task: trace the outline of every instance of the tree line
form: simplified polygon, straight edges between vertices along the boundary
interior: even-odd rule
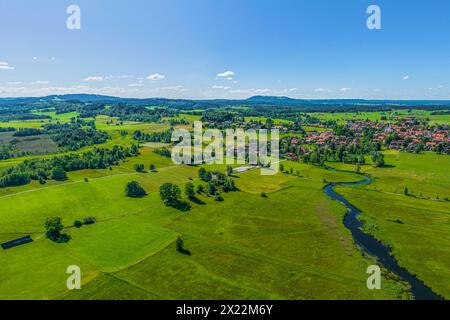
[[[134,145],[131,147],[124,147],[115,145],[112,149],[94,148],[94,150],[86,152],[82,154],[73,154],[55,157],[48,159],[39,159],[27,160],[20,164],[7,169],[0,172],[0,188],[29,184],[32,180],[39,181],[42,185],[48,180],[53,180],[62,181],[67,179],[66,172],[76,171],[86,169],[105,169],[113,165],[117,165],[128,157],[138,156],[139,152],[138,147]]]

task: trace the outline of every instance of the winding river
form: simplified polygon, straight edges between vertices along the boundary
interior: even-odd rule
[[[390,249],[370,235],[364,233],[360,228],[364,225],[358,218],[361,212],[344,197],[333,190],[337,186],[367,185],[373,182],[369,177],[365,177],[365,180],[354,182],[331,183],[324,188],[324,191],[329,197],[342,203],[347,207],[348,213],[344,219],[344,224],[351,232],[356,244],[362,248],[367,253],[377,258],[380,263],[387,269],[398,276],[410,285],[415,299],[420,300],[441,300],[441,298],[420,280],[413,275],[406,269],[399,266],[396,260],[392,257]]]

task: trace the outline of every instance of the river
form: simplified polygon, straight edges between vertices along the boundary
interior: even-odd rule
[[[443,300],[430,288],[404,268],[400,267],[391,254],[391,250],[380,242],[370,235],[365,233],[360,228],[364,225],[358,218],[361,212],[354,206],[343,196],[335,192],[334,188],[337,186],[346,186],[370,184],[372,180],[366,176],[364,181],[353,182],[331,183],[324,188],[324,191],[329,197],[342,203],[347,207],[348,213],[344,219],[344,224],[351,232],[355,242],[361,249],[372,256],[376,257],[381,264],[388,270],[400,277],[403,281],[408,282],[410,286],[415,299],[420,300]]]

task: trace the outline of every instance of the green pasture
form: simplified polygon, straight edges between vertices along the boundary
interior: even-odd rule
[[[442,156],[431,153],[415,154],[392,152],[386,152],[386,162],[390,167],[373,169],[370,165],[362,168],[375,180],[372,185],[353,187],[341,187],[336,190],[346,197],[363,212],[362,218],[366,225],[366,230],[391,247],[394,255],[401,265],[417,276],[438,293],[446,298],[450,297],[450,285],[448,281],[450,274],[450,206],[450,188],[449,161],[447,156]],[[408,193],[404,194],[407,186]]]
[[[402,285],[386,278],[386,290],[375,292],[366,289],[366,267],[374,262],[364,256],[354,245],[350,234],[341,223],[345,210],[343,206],[327,198],[322,192],[323,178],[341,180],[357,180],[358,176],[328,171],[302,164],[286,162],[284,167],[302,170],[300,177],[281,173],[275,176],[261,177],[256,170],[245,173],[235,178],[240,191],[224,194],[225,202],[217,204],[212,197],[199,196],[205,204],[194,204],[191,212],[185,213],[164,206],[159,198],[158,189],[163,182],[172,182],[182,186],[193,178],[198,185],[197,174],[198,168],[170,165],[170,160],[154,155],[149,148],[144,148],[141,156],[114,169],[96,173],[88,170],[69,174],[70,181],[57,185],[37,187],[25,193],[24,187],[12,188],[16,192],[0,198],[0,226],[2,241],[31,233],[36,242],[24,246],[0,252],[0,264],[4,267],[0,275],[0,298],[31,299],[136,299],[140,298],[153,299],[223,299],[338,299],[394,299],[406,296]],[[68,244],[54,244],[43,236],[43,222],[47,216],[61,215],[66,226],[86,216],[96,216],[98,224],[66,230],[73,238]],[[69,265],[81,266],[83,274],[83,290],[69,293],[65,287],[66,269]],[[129,180],[138,180],[150,194],[141,199],[125,198],[124,187]],[[158,173],[135,173],[132,169],[133,162],[157,163]],[[175,239],[181,234],[192,256],[185,256],[175,251]],[[259,195],[265,191],[269,197],[264,199]],[[91,176],[88,183],[82,179],[86,176]]]

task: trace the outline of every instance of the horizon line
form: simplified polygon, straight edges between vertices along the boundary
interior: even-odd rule
[[[254,98],[282,98],[297,101],[350,101],[354,100],[365,101],[397,101],[401,102],[405,101],[416,102],[445,102],[450,103],[450,99],[404,99],[406,98],[398,99],[391,99],[387,98],[385,99],[373,98],[375,99],[367,98],[294,98],[283,95],[279,96],[275,95],[255,95],[244,98],[235,99],[231,98],[211,98],[207,99],[195,98],[169,98],[160,96],[140,98],[141,97],[132,97],[114,96],[92,93],[69,93],[65,94],[53,94],[41,96],[29,96],[7,97],[0,97],[0,100],[29,99],[44,99],[50,97],[80,96],[94,96],[106,98],[120,99],[147,100],[155,100],[159,99],[170,100],[199,101],[245,101]]]

